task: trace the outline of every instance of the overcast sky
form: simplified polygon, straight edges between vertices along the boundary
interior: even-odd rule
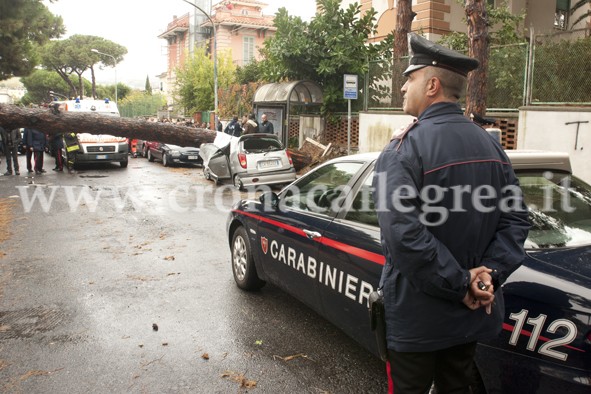
[[[164,31],[175,15],[179,16],[189,13],[194,14],[195,8],[181,0],[58,0],[53,3],[43,0],[53,14],[62,16],[67,32],[63,39],[75,34],[99,36],[126,47],[128,52],[123,61],[117,65],[116,72],[117,80],[135,88],[144,88],[146,76],[150,77],[152,87],[156,86],[156,76],[166,71],[166,40],[156,37]],[[265,15],[272,15],[281,7],[286,7],[290,15],[300,16],[305,20],[310,20],[315,11],[315,0],[264,0],[269,6],[263,10]],[[115,72],[112,67],[97,71],[97,83],[102,84],[112,84],[115,80]],[[214,5],[219,0],[213,0]]]

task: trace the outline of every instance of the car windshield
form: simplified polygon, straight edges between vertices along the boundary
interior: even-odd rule
[[[530,249],[578,246],[591,244],[591,186],[579,179],[566,173],[543,171],[522,171],[517,173],[527,206],[529,210],[529,219],[532,226],[530,230],[525,246]],[[373,199],[371,195],[373,172],[367,177],[353,200],[352,206],[346,214],[345,219],[378,227],[377,216],[373,206]]]
[[[275,138],[267,137],[263,137],[259,138],[248,138],[243,140],[243,151],[246,153],[265,153],[263,152],[282,150],[283,147],[280,141]]]
[[[516,172],[529,210],[529,218],[532,226],[526,244],[527,248],[549,248],[575,246],[591,244],[591,187],[580,179],[565,173],[553,173],[549,171]]]

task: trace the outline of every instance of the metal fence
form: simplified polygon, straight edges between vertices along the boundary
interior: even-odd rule
[[[487,107],[490,111],[516,111],[520,106],[529,105],[570,104],[591,105],[591,74],[589,66],[591,62],[591,38],[586,30],[584,34],[568,39],[561,39],[556,35],[540,35],[530,42],[490,48],[488,72]],[[402,97],[400,90],[406,79],[401,74],[408,64],[408,57],[391,60],[377,60],[370,62],[369,72],[365,77],[365,87],[368,94],[363,96],[365,110],[399,110],[402,106]]]

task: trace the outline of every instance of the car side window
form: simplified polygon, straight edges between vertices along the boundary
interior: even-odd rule
[[[354,198],[351,206],[344,218],[344,219],[372,226],[378,226],[378,218],[375,210],[375,206],[372,194],[372,184],[374,172],[372,170],[366,177],[362,185],[357,192]]]
[[[281,199],[281,205],[284,207],[320,213],[324,213],[330,210],[337,210],[341,200],[339,197],[345,196],[350,188],[348,184],[351,179],[362,167],[364,163],[354,162],[341,162],[332,164],[325,165],[292,185],[283,195]]]

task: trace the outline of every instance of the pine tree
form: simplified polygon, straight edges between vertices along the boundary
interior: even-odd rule
[[[149,76],[147,74],[145,85],[145,93],[149,95],[152,95],[152,90],[151,85],[149,80]]]

